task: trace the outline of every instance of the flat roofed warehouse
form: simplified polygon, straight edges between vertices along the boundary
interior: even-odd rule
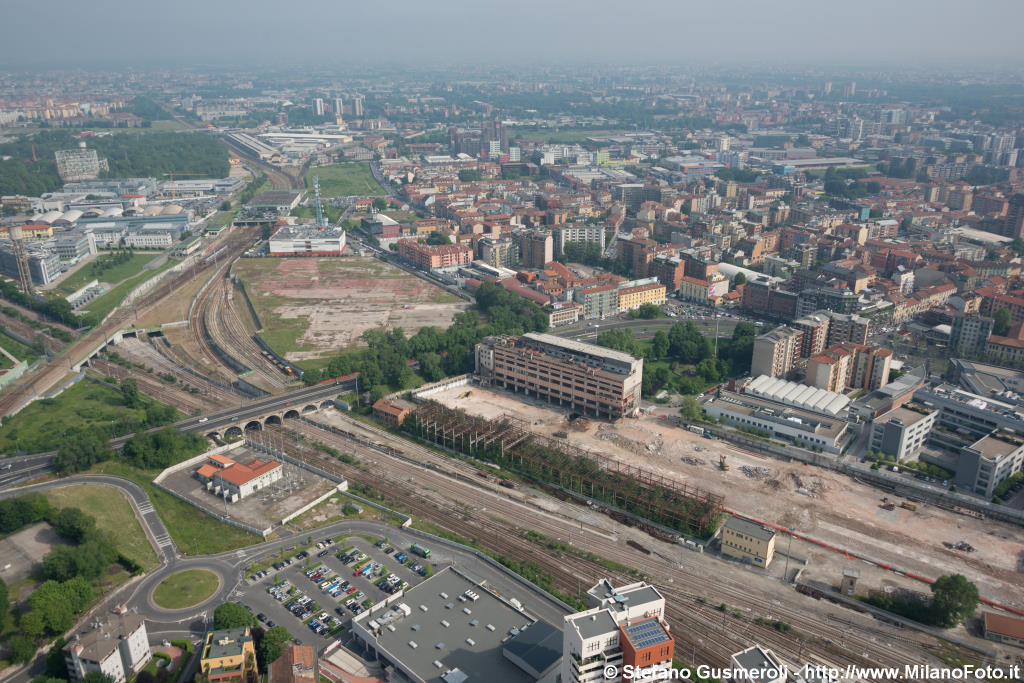
[[[352,630],[356,638],[364,643],[371,655],[396,668],[409,680],[421,683],[455,680],[517,682],[529,683],[537,679],[533,672],[540,670],[542,674],[557,666],[562,652],[545,644],[551,636],[549,628],[558,634],[553,642],[561,642],[561,632],[551,625],[534,619],[498,597],[454,568],[449,567],[400,596],[386,609],[359,615],[353,621]],[[517,637],[536,628],[542,629],[536,637],[517,642]],[[527,663],[527,669],[521,668],[520,663]]]

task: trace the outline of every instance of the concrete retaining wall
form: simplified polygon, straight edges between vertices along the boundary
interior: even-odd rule
[[[419,401],[423,401],[431,395],[448,389],[466,386],[472,381],[473,377],[471,374],[464,374],[425,385],[412,393],[413,400]],[[397,392],[395,395],[401,394],[406,392]]]
[[[242,446],[243,442],[237,442],[216,447],[192,458],[174,465],[163,470],[152,482],[159,485],[169,475],[188,468],[196,466],[204,462],[212,455],[222,454]]]
[[[320,497],[285,517],[281,521],[281,525],[285,524],[315,507],[329,498],[340,492],[346,492],[348,488],[347,482],[339,483],[334,490],[329,491]]]

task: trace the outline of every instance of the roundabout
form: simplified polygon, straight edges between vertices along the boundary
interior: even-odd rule
[[[170,611],[182,610],[198,606],[206,602],[218,592],[223,582],[220,575],[208,569],[187,569],[171,574],[159,582],[152,591],[150,598],[151,603],[157,608]]]

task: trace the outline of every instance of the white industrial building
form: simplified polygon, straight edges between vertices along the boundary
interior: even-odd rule
[[[142,670],[152,657],[144,617],[132,614],[122,614],[109,617],[107,622],[91,624],[89,629],[76,634],[64,648],[65,659],[70,681],[80,682],[88,672],[99,671],[116,683],[124,683],[128,677]]]
[[[333,228],[320,229],[312,225],[282,226],[269,240],[269,251],[272,256],[340,256],[344,251],[346,244],[346,234],[343,229]]]
[[[208,455],[208,462],[199,467],[195,473],[198,479],[203,482],[208,491],[220,496],[231,502],[235,502],[269,486],[283,478],[283,465],[279,462],[254,459],[245,465],[221,454]]]
[[[744,387],[744,393],[812,412],[835,416],[845,414],[850,401],[845,395],[807,385],[765,375],[760,375]]]
[[[847,420],[786,406],[779,403],[745,394],[723,391],[720,396],[707,402],[704,407],[708,416],[716,420],[723,420],[732,426],[764,433],[770,438],[786,440],[801,448],[816,449],[835,454],[840,454],[851,434]]]

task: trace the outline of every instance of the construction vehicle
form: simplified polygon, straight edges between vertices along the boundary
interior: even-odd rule
[[[917,505],[908,501],[901,502],[901,507],[907,510],[912,511],[916,511]]]
[[[729,471],[730,467],[727,463],[726,455],[722,454],[724,455],[720,455],[720,459],[719,466],[722,471]]]
[[[470,390],[460,394],[458,398],[462,399],[463,398],[467,398],[471,396],[472,395],[472,391]]]
[[[884,502],[879,506],[883,509],[886,510],[890,510],[890,511],[895,509],[895,503],[891,501],[887,501],[889,502]]]

